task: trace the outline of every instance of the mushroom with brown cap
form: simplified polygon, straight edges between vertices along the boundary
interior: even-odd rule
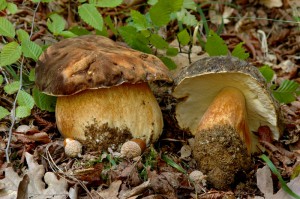
[[[222,189],[226,189],[234,183],[236,175],[246,171],[251,167],[250,153],[255,151],[258,143],[256,136],[252,133],[257,131],[260,126],[267,126],[272,130],[274,139],[280,138],[280,122],[278,114],[278,105],[273,98],[267,87],[264,79],[258,69],[244,61],[228,56],[220,56],[218,57],[208,57],[197,61],[181,71],[181,72],[175,80],[176,86],[173,93],[175,97],[182,100],[176,105],[176,118],[180,127],[184,129],[188,129],[195,137],[195,141],[193,154],[202,171],[208,176],[208,180],[215,188]]]
[[[162,131],[163,125],[162,113],[155,97],[149,87],[148,83],[155,81],[172,81],[168,74],[168,70],[164,64],[157,57],[134,50],[121,45],[105,37],[93,35],[87,35],[63,40],[47,48],[39,59],[36,69],[36,83],[38,88],[43,92],[49,95],[58,96],[55,113],[56,117],[57,126],[59,130],[65,138],[72,138],[81,142],[89,148],[100,148],[105,149],[110,146],[121,144],[133,137],[144,139],[146,143],[153,142],[158,139]]]

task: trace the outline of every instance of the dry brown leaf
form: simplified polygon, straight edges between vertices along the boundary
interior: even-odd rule
[[[148,189],[149,189],[150,185],[150,180],[146,181],[130,190],[122,191],[121,189],[119,197],[121,199],[125,199],[135,197],[142,193]]]
[[[67,189],[68,185],[66,180],[62,178],[58,180],[56,176],[53,172],[45,172],[44,166],[39,164],[35,162],[32,155],[26,152],[25,155],[28,166],[28,170],[25,170],[25,174],[27,174],[29,178],[28,190],[28,197],[36,199],[43,199],[49,197],[57,199],[62,199],[67,197],[68,193]],[[22,178],[18,176],[18,174],[14,171],[12,167],[5,168],[5,179],[0,180],[0,184],[4,182],[5,188],[0,191],[0,196],[7,198],[16,198],[19,185],[22,180]],[[42,178],[44,178],[44,183],[42,179]],[[47,183],[47,189],[45,187]]]
[[[259,3],[269,8],[280,7],[283,5],[282,0],[260,0]]]
[[[292,199],[292,197],[282,189],[281,189],[275,194],[273,194],[273,182],[271,176],[271,172],[268,166],[264,166],[262,169],[258,169],[257,172],[257,185],[261,192],[264,193],[265,199]],[[287,185],[292,191],[299,195],[300,195],[300,188],[299,190],[300,184],[300,176],[299,176],[294,179],[290,181]]]
[[[122,183],[121,179],[116,181],[112,182],[109,187],[109,188],[102,191],[98,191],[98,194],[104,199],[118,199],[119,190]]]

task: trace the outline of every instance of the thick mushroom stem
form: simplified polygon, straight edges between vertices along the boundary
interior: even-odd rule
[[[250,154],[251,146],[251,139],[248,125],[247,120],[247,112],[245,102],[245,98],[243,94],[239,89],[232,87],[224,87],[218,94],[210,105],[207,110],[204,114],[199,123],[197,133],[207,129],[212,129],[216,126],[230,126],[238,132],[241,139],[245,142],[248,151]]]
[[[125,83],[118,86],[107,88],[92,89],[83,91],[74,95],[58,97],[56,107],[56,118],[57,126],[59,130],[65,138],[72,138],[78,140],[90,149],[105,149],[114,145],[116,147],[128,140],[132,138],[140,138],[145,140],[147,144],[156,141],[162,132],[163,124],[162,114],[159,106],[154,96],[147,83],[129,84]]]

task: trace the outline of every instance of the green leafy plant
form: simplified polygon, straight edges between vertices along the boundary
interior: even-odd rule
[[[275,73],[269,66],[265,65],[260,68],[259,69],[262,74],[268,83],[271,83],[271,86],[270,86],[272,93],[276,100],[277,100],[281,103],[285,103],[286,104],[292,102],[296,100],[296,97],[300,95],[300,84],[294,81],[290,80],[284,80],[278,88],[272,81],[275,74]]]

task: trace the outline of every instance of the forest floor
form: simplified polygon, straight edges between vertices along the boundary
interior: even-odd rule
[[[265,162],[257,155],[253,156],[254,168],[229,190],[216,190],[205,182],[205,177],[193,182],[189,179],[189,174],[198,169],[196,163],[192,156],[190,143],[194,137],[174,126],[174,111],[166,107],[171,104],[161,101],[165,122],[165,126],[163,134],[156,144],[147,148],[143,155],[132,160],[119,158],[118,152],[113,150],[92,152],[84,152],[80,158],[69,158],[64,154],[63,139],[56,127],[54,113],[47,112],[34,108],[30,116],[17,121],[12,130],[11,152],[10,163],[6,161],[5,150],[11,122],[9,117],[0,120],[0,198],[26,198],[29,181],[35,181],[35,186],[39,187],[32,198],[37,198],[40,193],[48,194],[49,198],[109,198],[199,198],[292,198],[282,190],[278,178],[273,174],[271,178]],[[250,55],[247,61],[258,67],[268,65],[277,73],[274,82],[278,85],[286,79],[300,83],[300,2],[296,0],[282,0],[282,5],[274,6],[279,0],[237,0],[227,5],[225,0],[214,3],[199,0],[206,16],[210,28],[216,31],[222,22],[217,16],[227,17],[221,35],[231,51],[239,42],[244,42],[244,46]],[[281,105],[281,110],[285,126],[283,134],[279,141],[273,140],[264,144],[266,154],[276,167],[283,179],[290,183],[291,188],[299,194],[300,180],[297,176],[300,172],[300,96],[293,102]],[[31,40],[40,43],[53,43],[64,38],[54,36],[47,31],[46,19],[50,12],[59,12],[67,21],[69,27],[77,23],[76,5],[67,1],[60,0],[49,3],[40,3],[36,13],[34,12],[36,4],[29,1],[13,1],[18,5],[19,11],[15,14],[7,17],[16,25],[30,32],[32,19],[35,13],[36,23]],[[141,11],[146,8],[139,3],[131,7],[123,5],[110,9],[102,9],[103,15],[109,15],[117,21],[119,26],[124,23],[131,8]],[[14,95],[7,96],[1,87],[0,93],[1,105],[11,111]],[[178,26],[175,21],[166,27],[166,34],[172,43],[172,34],[178,30]],[[192,62],[206,55],[200,46],[193,53]],[[188,64],[187,56],[183,56],[179,61],[182,67]],[[34,63],[27,61],[24,66],[28,69],[35,67]],[[110,38],[121,41],[111,33]],[[53,173],[59,178],[53,180]],[[28,175],[23,175],[26,170]],[[298,191],[293,188],[298,186]]]

